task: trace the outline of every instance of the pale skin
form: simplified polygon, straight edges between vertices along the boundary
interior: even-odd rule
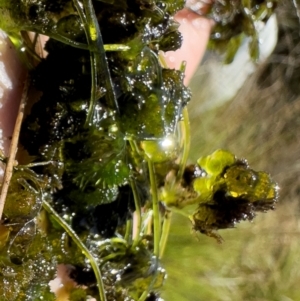
[[[5,36],[0,34],[0,147],[7,157],[8,151],[13,130],[23,89],[23,85],[26,77],[26,71],[19,60],[16,52],[9,41]],[[213,25],[213,22],[198,15],[186,9],[185,9],[176,14],[176,20],[181,24],[179,29],[183,36],[183,43],[181,49],[164,54],[164,58],[167,64],[171,68],[178,69],[182,62],[186,60],[185,84],[188,84],[202,58],[205,51],[210,32]],[[52,284],[52,288],[57,294],[57,300],[62,301],[68,301],[68,296],[67,291],[69,287],[73,285],[68,278],[64,276],[65,269],[61,264],[58,269],[58,276]]]

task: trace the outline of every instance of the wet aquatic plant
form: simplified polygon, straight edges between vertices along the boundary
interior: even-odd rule
[[[212,32],[209,47],[220,52],[225,54],[224,59],[224,63],[231,63],[243,41],[247,38],[249,53],[253,61],[257,61],[259,57],[259,43],[260,43],[258,34],[273,13],[279,1],[275,0],[262,1],[258,0],[238,0],[228,1],[214,0],[207,1],[189,0],[191,9],[201,15],[209,16],[216,24]]]
[[[33,106],[21,125],[19,121],[15,131],[20,134],[20,142],[29,160],[19,165],[15,161],[13,149],[8,159],[1,156],[7,170],[0,195],[5,203],[1,226],[1,282],[0,295],[9,300],[56,300],[48,285],[55,276],[57,265],[63,264],[67,267],[69,275],[78,285],[69,287],[70,300],[86,300],[91,296],[100,300],[158,300],[157,292],[162,285],[166,274],[160,263],[166,244],[172,211],[183,212],[183,207],[196,204],[196,210],[190,218],[194,229],[221,240],[216,230],[231,227],[242,219],[253,219],[255,211],[272,209],[277,199],[277,186],[266,173],[252,171],[245,160],[238,160],[229,152],[221,150],[199,160],[196,165],[187,166],[187,161],[190,136],[186,106],[190,98],[190,91],[183,85],[184,63],[179,71],[165,67],[158,51],[176,50],[182,42],[172,15],[183,7],[183,1],[93,1],[89,0],[33,1],[3,1],[0,4],[4,17],[1,25],[10,35],[16,46],[27,49],[26,55],[32,59],[28,64],[30,75],[28,82],[37,90],[42,92],[40,99]],[[22,30],[50,36],[45,48],[48,54],[44,59],[35,52],[35,44]],[[18,119],[24,114],[25,94]]]

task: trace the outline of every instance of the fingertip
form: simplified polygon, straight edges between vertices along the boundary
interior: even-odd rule
[[[166,63],[168,64],[169,68],[173,68],[178,69],[183,61],[186,61],[185,84],[187,84],[190,80],[197,68],[204,54],[213,24],[213,21],[200,16],[197,14],[187,9],[183,9],[175,15],[175,19],[180,23],[179,31],[182,33],[183,40],[181,48],[176,51],[171,51],[166,53],[165,56]]]
[[[26,70],[20,60],[16,50],[6,35],[2,32],[0,32],[0,147],[6,155],[10,144],[10,138],[12,135],[21,97],[26,74]]]

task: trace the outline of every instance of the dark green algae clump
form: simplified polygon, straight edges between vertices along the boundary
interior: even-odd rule
[[[55,295],[50,290],[48,283],[55,277],[57,264],[67,265],[69,276],[79,285],[69,288],[70,301],[86,300],[91,296],[100,300],[157,300],[159,290],[165,278],[165,272],[159,264],[160,226],[158,213],[162,219],[167,210],[158,200],[163,201],[165,206],[182,208],[184,201],[200,204],[192,222],[195,229],[206,234],[234,225],[234,218],[223,219],[215,192],[212,198],[201,199],[206,190],[198,185],[206,172],[199,173],[187,181],[185,171],[183,180],[177,178],[182,204],[175,203],[157,191],[168,184],[166,176],[170,170],[179,173],[180,167],[174,156],[154,155],[143,147],[155,142],[160,143],[168,136],[173,136],[182,117],[182,110],[190,99],[189,90],[183,85],[184,71],[164,68],[159,57],[159,51],[175,50],[181,46],[181,37],[172,15],[183,7],[184,1],[153,1],[149,0],[91,1],[9,1],[1,0],[0,6],[6,25],[1,24],[15,41],[20,38],[19,30],[28,30],[50,36],[45,48],[48,53],[46,58],[35,58],[39,64],[29,65],[32,86],[41,93],[41,97],[32,107],[22,126],[20,142],[24,150],[29,156],[31,165],[16,165],[12,178],[0,228],[1,259],[0,264],[0,295],[6,300],[56,300]],[[235,169],[243,168],[248,170],[248,165],[234,162],[234,167],[223,168],[211,186],[218,191],[229,191],[229,183],[224,177],[236,173]],[[266,199],[258,197],[259,202],[275,203],[277,193]],[[268,178],[263,191],[275,189],[274,183]],[[208,210],[213,222],[208,225],[203,207]],[[150,156],[163,158],[162,162],[151,163]],[[221,197],[231,204],[235,195]],[[256,207],[263,210],[271,209],[272,205]],[[239,202],[246,202],[246,197],[240,195]],[[250,201],[254,207],[260,203]],[[263,179],[263,174],[257,174],[259,179]],[[151,170],[157,171],[154,178]]]
[[[199,204],[195,212],[191,217],[194,229],[202,233],[215,238],[222,243],[222,239],[217,230],[222,229],[233,228],[239,222],[243,220],[253,220],[257,212],[266,212],[274,209],[278,196],[278,186],[266,172],[259,171],[259,172],[252,170],[245,159],[237,159],[232,153],[222,150],[218,150],[208,156],[200,158],[197,163],[202,169],[204,174],[193,181],[193,189],[198,192],[197,201]]]
[[[16,22],[16,28],[10,32],[15,36],[18,29],[30,30],[51,36],[44,49],[49,53],[30,72],[32,85],[43,94],[32,107],[22,126],[20,142],[31,158],[32,169],[20,166],[15,168],[3,216],[2,226],[1,281],[0,295],[7,300],[55,300],[55,296],[49,289],[48,283],[55,277],[57,265],[63,263],[69,267],[69,275],[80,286],[70,289],[70,300],[86,300],[87,296],[99,297],[96,278],[93,270],[82,251],[66,233],[56,218],[42,209],[42,201],[47,201],[62,219],[73,229],[92,254],[102,273],[102,279],[107,300],[153,300],[166,275],[153,253],[153,242],[150,234],[145,233],[132,237],[132,216],[137,206],[144,206],[149,199],[149,183],[145,158],[137,154],[130,142],[137,144],[145,140],[157,140],[174,133],[181,116],[181,111],[191,97],[189,91],[183,84],[183,71],[164,69],[159,62],[158,51],[176,50],[181,44],[181,36],[171,15],[183,7],[183,2],[125,1],[93,2],[94,14],[88,11],[90,1],[84,1],[84,9],[76,11],[76,3],[71,1],[6,1],[1,8],[10,12],[9,17]],[[91,25],[95,26],[95,19],[101,30],[98,34],[99,46],[94,53],[104,56],[104,63],[93,57],[93,45],[84,29]],[[100,33],[105,44],[127,46],[126,51],[102,52]],[[102,80],[105,67],[109,71],[110,81]]]
[[[241,0],[223,1],[217,0],[215,1],[191,1],[190,8],[198,13],[214,20],[215,25],[212,31],[208,47],[221,53],[224,54],[224,62],[228,64],[232,62],[238,50],[244,41],[247,41],[250,56],[253,61],[257,61],[259,58],[259,46],[260,42],[258,33],[263,28],[265,24],[275,11],[278,1],[276,0],[268,0],[264,1],[260,0]]]

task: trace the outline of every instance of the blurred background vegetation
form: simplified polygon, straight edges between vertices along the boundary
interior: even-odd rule
[[[194,95],[190,106],[192,138],[191,161],[195,161],[200,156],[209,154],[219,148],[225,148],[241,157],[247,158],[253,169],[268,171],[280,185],[280,198],[276,211],[265,214],[259,214],[253,223],[241,223],[234,229],[219,231],[225,241],[221,246],[213,239],[192,232],[190,222],[182,217],[174,216],[169,241],[164,259],[164,265],[169,273],[163,296],[168,301],[193,301],[210,300],[214,301],[247,300],[263,301],[272,300],[281,301],[300,300],[300,220],[299,207],[300,185],[300,32],[297,10],[292,1],[281,0],[278,4],[277,12],[278,30],[278,43],[273,53],[247,80],[233,99],[206,110],[202,91],[208,83],[201,82],[196,75],[191,85]],[[209,84],[214,87],[213,79]],[[199,73],[204,69],[200,66]]]

